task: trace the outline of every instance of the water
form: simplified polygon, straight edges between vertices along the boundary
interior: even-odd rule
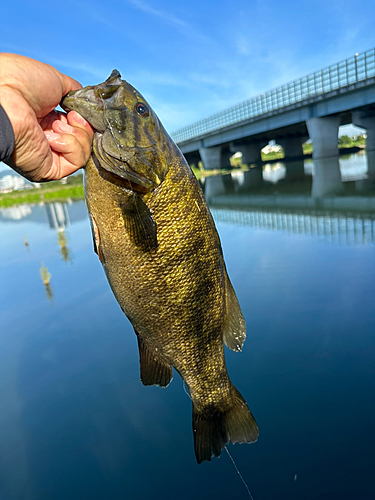
[[[0,500],[132,499],[159,498],[197,499],[249,497],[227,454],[199,466],[195,462],[191,424],[191,403],[177,374],[169,388],[143,387],[139,380],[137,344],[132,328],[113,297],[92,247],[91,234],[84,202],[0,210]],[[246,399],[259,424],[260,436],[256,444],[228,447],[255,500],[267,499],[372,499],[375,495],[373,478],[375,438],[373,419],[375,409],[374,350],[375,318],[375,210],[371,209],[371,193],[358,194],[349,182],[347,196],[329,200],[334,210],[313,201],[308,193],[308,180],[292,185],[282,180],[250,195],[241,192],[241,178],[225,176],[222,192],[212,199],[212,206],[230,275],[248,326],[248,336],[243,353],[226,352],[228,369],[232,379]],[[42,282],[40,274],[41,261],[51,275],[49,290]]]

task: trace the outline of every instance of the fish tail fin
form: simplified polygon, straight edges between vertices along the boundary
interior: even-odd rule
[[[223,411],[220,406],[211,405],[206,407],[200,411],[197,411],[193,402],[193,426],[195,453],[198,464],[205,460],[210,461],[212,456],[220,456],[221,451],[228,442],[251,443],[257,440],[259,431],[256,422],[245,401],[237,389],[232,384],[230,395],[230,403],[226,410]]]

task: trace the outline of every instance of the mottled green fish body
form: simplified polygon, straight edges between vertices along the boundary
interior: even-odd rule
[[[246,336],[245,323],[234,291],[227,274],[217,231],[201,190],[185,159],[141,94],[121,78],[115,70],[106,82],[70,93],[61,101],[64,109],[78,111],[95,129],[92,155],[86,167],[85,194],[92,224],[95,248],[117,301],[132,324],[138,339],[141,379],[145,385],[167,386],[172,378],[172,366],[181,375],[189,390],[193,405],[193,428],[196,458],[199,463],[219,454],[227,442],[255,442],[258,436],[258,427],[245,401],[229,379],[225,363],[223,341],[231,350],[240,351]]]

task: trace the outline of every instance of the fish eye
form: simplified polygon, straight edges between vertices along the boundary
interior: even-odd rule
[[[135,105],[135,110],[141,117],[145,118],[149,116],[149,110],[147,106],[143,103],[139,102]]]

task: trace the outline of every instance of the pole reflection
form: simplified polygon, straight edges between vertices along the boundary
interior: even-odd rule
[[[43,262],[41,262],[40,273],[41,279],[44,286],[47,299],[51,302],[51,305],[53,305],[53,299],[54,295],[53,293],[53,289],[51,286],[50,281],[52,276],[47,267],[45,267]]]

